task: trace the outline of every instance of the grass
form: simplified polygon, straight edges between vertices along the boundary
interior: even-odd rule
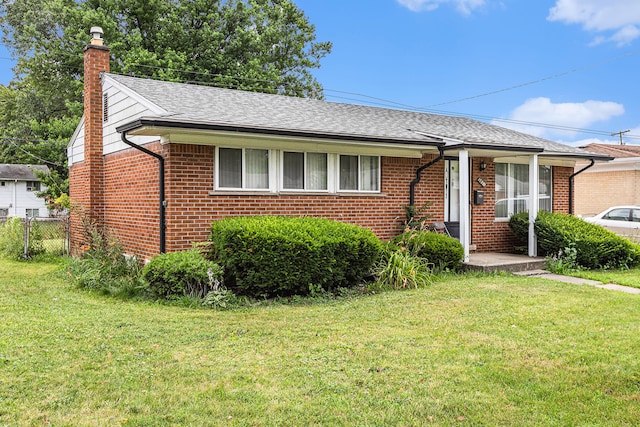
[[[270,306],[223,312],[119,300],[77,290],[66,284],[57,262],[25,263],[0,260],[0,310],[3,328],[0,337],[0,425],[126,425],[138,426],[191,425],[267,426],[346,425],[532,425],[639,425],[640,411],[640,341],[638,337],[640,318],[637,296],[589,287],[560,284],[541,279],[507,276],[450,276],[425,289],[391,292],[306,306]]]
[[[580,277],[593,280],[596,280],[606,284],[611,283],[632,287],[640,288],[640,267],[636,267],[636,268],[624,270],[616,269],[618,270],[597,270],[571,271],[569,274],[576,277]]]

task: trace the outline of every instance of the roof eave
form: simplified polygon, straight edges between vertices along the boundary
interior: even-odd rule
[[[592,153],[560,153],[546,152],[539,155],[542,157],[552,157],[568,159],[581,160],[590,160],[607,162],[615,159],[614,157]]]
[[[252,134],[259,134],[277,136],[311,138],[337,140],[370,142],[385,143],[397,143],[408,144],[427,147],[440,147],[446,144],[440,140],[412,140],[361,135],[338,133],[327,133],[310,131],[263,127],[245,126],[236,124],[192,121],[173,120],[165,118],[140,118],[116,128],[118,133],[127,132],[127,133],[145,128],[157,128],[214,131],[234,132]]]

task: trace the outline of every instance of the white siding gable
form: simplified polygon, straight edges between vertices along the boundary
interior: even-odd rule
[[[110,154],[130,147],[121,141],[121,134],[116,131],[116,128],[120,126],[145,116],[159,116],[166,115],[167,112],[139,95],[135,92],[120,84],[107,76],[103,76],[103,94],[107,95],[108,112],[108,120],[103,123],[103,154]],[[131,141],[137,144],[144,144],[159,140],[159,137],[130,137]]]
[[[68,166],[84,161],[84,115],[83,115],[67,147]]]

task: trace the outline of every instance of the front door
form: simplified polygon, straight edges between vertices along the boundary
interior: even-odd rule
[[[445,159],[445,208],[444,217],[445,223],[452,237],[459,238],[460,214],[460,188],[459,161],[452,159]]]

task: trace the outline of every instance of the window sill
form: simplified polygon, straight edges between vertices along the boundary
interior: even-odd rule
[[[291,196],[334,197],[388,197],[387,193],[375,193],[353,192],[345,192],[335,193],[308,191],[304,192],[292,191],[268,192],[268,191],[263,192],[255,191],[244,191],[216,190],[214,191],[209,191],[209,196],[268,196],[272,197]]]

